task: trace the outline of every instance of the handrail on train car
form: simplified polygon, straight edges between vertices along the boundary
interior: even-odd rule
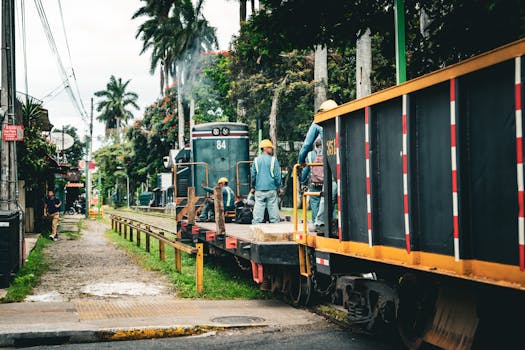
[[[174,178],[173,176],[174,182],[173,180],[174,194],[174,201],[176,204],[177,194],[177,170],[176,170],[178,166],[189,166],[198,165],[203,166],[205,167],[206,181],[206,186],[209,186],[209,167],[208,163],[204,162],[188,162],[186,163],[176,163],[173,167],[173,172]]]
[[[237,195],[240,195],[240,183],[239,166],[241,164],[250,164],[254,162],[249,160],[247,161],[238,161],[236,164],[236,181],[237,191]],[[249,183],[248,184],[249,186]]]
[[[177,240],[172,240],[164,236],[164,232],[177,236],[179,234],[152,225],[144,224],[139,221],[118,215],[111,214],[111,228],[126,240],[129,234],[129,241],[133,243],[133,230],[136,230],[136,245],[141,246],[141,232],[145,233],[145,250],[150,253],[150,238],[152,237],[158,240],[159,248],[159,259],[165,261],[165,252],[164,245],[167,244],[175,249],[175,267],[179,274],[182,270],[182,259],[181,252],[196,256],[196,266],[195,271],[196,287],[197,293],[202,293],[204,288],[203,273],[203,262],[204,252],[202,243],[197,243],[194,247],[183,243]],[[157,229],[160,232],[154,232],[153,228]]]
[[[317,166],[323,166],[323,163],[308,163],[304,164],[295,164],[293,168],[293,174],[292,172],[293,182],[293,205],[294,227],[294,232],[298,232],[298,205],[297,201],[298,187],[298,169],[303,167],[310,166],[310,167]],[[305,200],[306,196],[319,196],[322,194],[319,192],[305,192],[303,195],[303,224],[304,232],[308,231],[307,230],[306,215],[306,209]]]

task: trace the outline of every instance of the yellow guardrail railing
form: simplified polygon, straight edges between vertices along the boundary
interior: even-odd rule
[[[307,163],[305,164],[295,164],[293,168],[293,174],[292,172],[293,180],[293,205],[294,227],[294,232],[298,232],[298,199],[299,188],[298,183],[298,169],[308,166],[310,167],[319,166],[323,166],[323,163]],[[303,229],[305,234],[307,231],[307,211],[306,200],[305,200],[307,196],[320,196],[322,192],[304,192],[303,195],[302,207],[303,211]]]
[[[311,269],[310,262],[307,256],[307,246],[305,246],[307,236],[307,196],[320,196],[322,192],[309,192],[307,191],[303,193],[302,207],[303,211],[303,234],[298,234],[298,208],[299,210],[298,199],[299,190],[298,181],[298,169],[308,166],[310,167],[319,166],[323,166],[323,163],[308,163],[304,164],[295,164],[293,168],[293,199],[294,233],[294,239],[298,244],[298,256],[300,272],[301,275],[307,277],[311,276]]]
[[[111,215],[111,228],[126,239],[129,237],[130,242],[134,242],[134,229],[135,231],[135,240],[137,246],[141,246],[141,237],[143,232],[145,236],[145,248],[148,253],[151,249],[151,238],[157,239],[159,243],[159,259],[165,261],[165,244],[175,249],[175,267],[178,272],[182,272],[182,252],[196,256],[196,269],[195,273],[196,279],[196,288],[198,293],[202,293],[204,288],[203,273],[203,262],[204,258],[203,247],[203,243],[197,243],[194,247],[175,240],[170,239],[164,235],[168,233],[180,238],[179,234],[175,232],[171,232],[163,228],[143,223],[136,220],[121,216],[115,215]]]

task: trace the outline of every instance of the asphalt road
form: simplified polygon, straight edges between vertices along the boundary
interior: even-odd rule
[[[318,350],[337,349],[360,350],[391,350],[397,348],[384,340],[376,339],[362,335],[349,333],[350,331],[341,329],[333,325],[321,324],[307,328],[278,330],[274,329],[238,330],[221,332],[198,336],[178,338],[140,340],[134,341],[124,341],[84,344],[73,344],[53,346],[41,346],[30,348],[39,350],[64,349],[72,350],[125,349],[192,349],[222,349],[226,350],[239,349],[248,350],[252,349],[263,350],[274,350],[281,349],[292,350],[297,349]]]

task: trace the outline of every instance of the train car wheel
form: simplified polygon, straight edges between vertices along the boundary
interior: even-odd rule
[[[310,304],[313,300],[314,291],[312,284],[311,279],[303,276],[299,274],[295,274],[287,277],[289,280],[288,296],[292,304],[296,306],[305,306]]]
[[[397,324],[400,337],[405,346],[411,350],[415,350],[420,348],[424,342],[423,337],[433,317],[434,311],[435,296],[431,288],[427,288],[424,284],[419,281],[415,275],[410,274],[406,274],[399,279],[398,293],[399,297],[399,305],[397,317]]]

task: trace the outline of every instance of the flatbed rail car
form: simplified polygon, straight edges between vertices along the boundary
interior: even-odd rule
[[[297,231],[295,238],[300,247],[300,267],[305,280],[324,278],[331,283],[337,280],[333,298],[348,309],[350,320],[372,326],[380,317],[385,322],[399,321],[402,336],[410,348],[418,348],[423,340],[444,348],[470,348],[477,330],[478,336],[484,326],[481,316],[490,304],[501,305],[503,318],[520,310],[522,319],[525,305],[524,198],[522,102],[524,98],[525,40],[520,40],[487,53],[316,115],[315,122],[322,126],[325,157],[325,202],[331,204],[331,192],[337,190],[337,201],[328,211],[337,206],[338,218],[333,228],[321,236]],[[365,278],[356,277],[373,271]],[[516,302],[509,306],[509,298]]]
[[[297,302],[300,297],[296,284],[299,264],[297,252],[299,247],[293,239],[294,230],[292,224],[288,222],[282,222],[278,224],[264,224],[252,225],[229,223],[225,223],[225,234],[217,234],[216,224],[212,222],[208,223],[198,222],[192,225],[183,220],[181,224],[182,238],[191,239],[195,242],[205,242],[208,250],[213,249],[233,255],[242,267],[247,269],[251,268],[253,280],[260,285],[263,289],[284,294]]]

